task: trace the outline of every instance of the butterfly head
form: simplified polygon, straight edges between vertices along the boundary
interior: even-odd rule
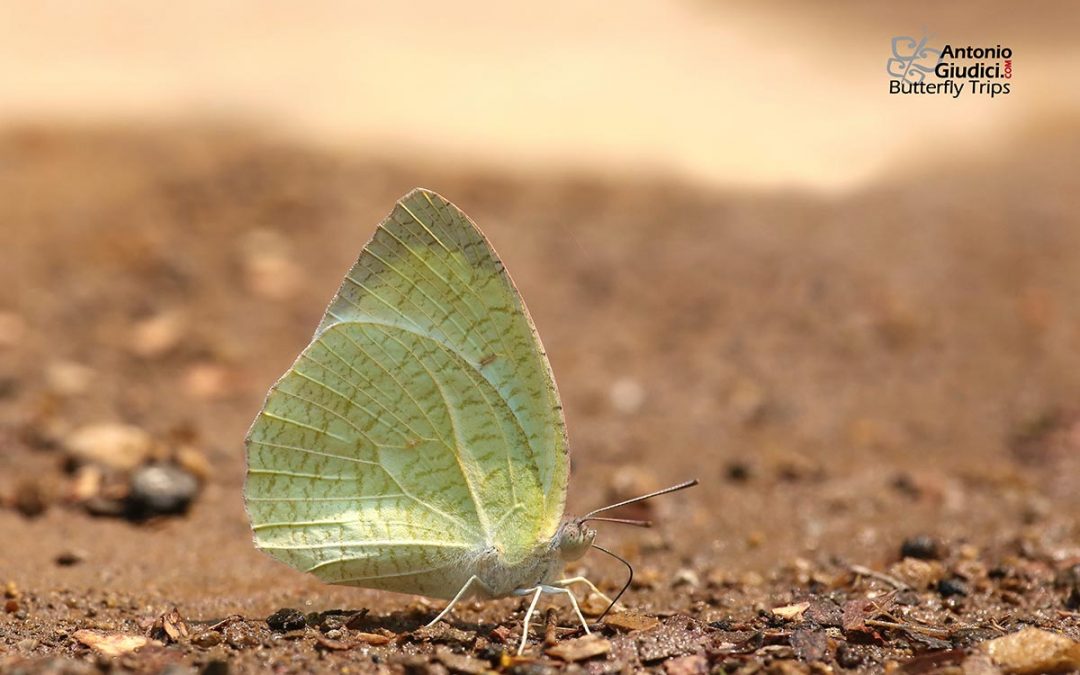
[[[569,518],[563,522],[558,531],[553,542],[554,546],[559,552],[561,558],[565,561],[573,561],[581,558],[592,545],[597,534],[595,530],[589,527],[579,518]]]

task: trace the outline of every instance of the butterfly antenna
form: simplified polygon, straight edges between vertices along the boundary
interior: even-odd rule
[[[634,574],[632,565],[625,559],[611,551],[594,543],[592,547],[616,559],[626,566],[629,574],[627,580],[621,589],[602,614],[598,617],[597,622],[602,621],[615,605],[631,584],[633,579]]]
[[[645,528],[650,528],[653,524],[651,521],[643,520],[616,518],[597,516],[598,517],[583,518],[581,522],[588,520],[616,523],[628,525]]]
[[[600,508],[592,511],[581,518],[582,522],[592,519],[601,520],[597,518],[593,518],[593,515],[643,501],[659,496],[689,488],[698,485],[699,481],[696,479],[688,481],[637,497]]]

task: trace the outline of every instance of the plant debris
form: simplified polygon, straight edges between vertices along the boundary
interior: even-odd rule
[[[105,634],[90,630],[78,630],[71,636],[77,641],[104,656],[112,657],[121,656],[135,651],[151,643],[148,638],[137,635],[113,634]]]
[[[609,653],[612,647],[611,642],[605,638],[595,635],[590,635],[565,641],[547,649],[545,653],[549,655],[567,662],[575,662],[589,659]]]

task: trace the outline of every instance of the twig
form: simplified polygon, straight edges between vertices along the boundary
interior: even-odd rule
[[[547,646],[554,646],[558,641],[556,635],[557,622],[556,619],[556,612],[554,608],[548,608],[545,618],[545,623],[544,644]]]
[[[908,632],[912,632],[919,633],[940,639],[947,639],[951,637],[951,633],[949,631],[923,626],[871,619],[868,619],[863,622],[868,626],[879,628],[885,628],[901,630]]]
[[[854,564],[849,566],[849,570],[856,574],[876,579],[887,583],[900,590],[909,590],[911,587],[904,582],[890,575],[876,571],[861,565]]]

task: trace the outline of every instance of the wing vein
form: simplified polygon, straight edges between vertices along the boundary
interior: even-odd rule
[[[452,447],[448,447],[454,456],[460,472],[474,506],[475,512],[486,535],[489,540],[492,532],[488,515],[482,506],[474,486],[469,476],[469,471],[465,468],[462,451],[464,443],[458,430],[458,423],[449,399],[443,386],[434,373],[423,360],[407,345],[387,330],[382,333],[396,342],[407,351],[414,355],[415,359],[428,374],[442,398],[455,442]],[[475,471],[475,463],[471,463]]]

